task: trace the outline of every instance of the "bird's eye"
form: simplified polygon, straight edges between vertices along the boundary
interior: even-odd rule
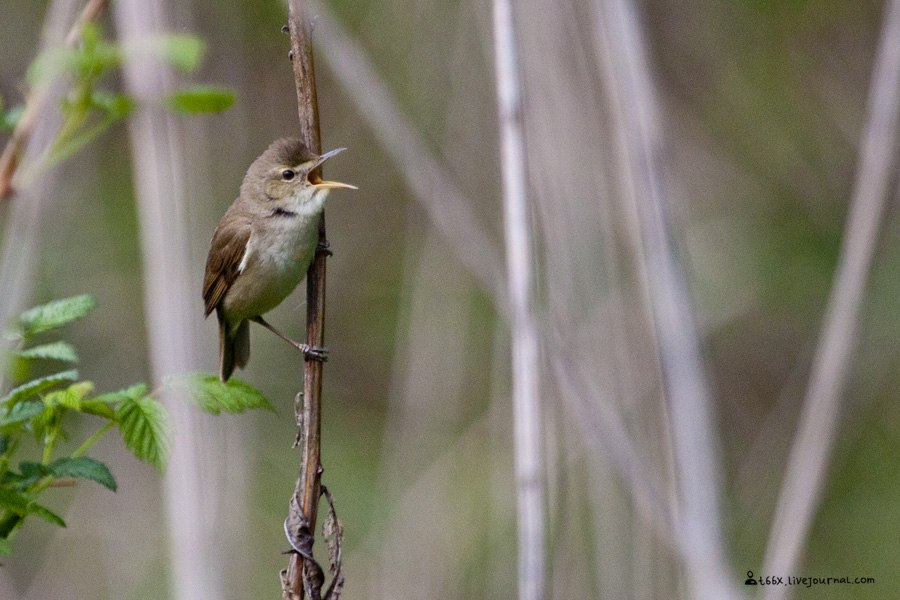
[[[286,181],[291,181],[296,175],[295,171],[291,169],[286,169],[281,172],[282,178]]]

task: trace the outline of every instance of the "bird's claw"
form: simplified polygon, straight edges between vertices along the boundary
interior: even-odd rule
[[[327,257],[333,256],[333,252],[330,249],[330,244],[326,239],[325,241],[321,241],[317,243],[316,250],[317,253],[324,253]]]
[[[315,360],[321,362],[327,362],[329,350],[326,348],[310,346],[306,344],[302,344],[301,350],[303,351],[306,360]]]

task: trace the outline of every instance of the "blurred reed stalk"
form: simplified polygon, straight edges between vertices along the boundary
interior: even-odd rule
[[[665,499],[648,476],[638,446],[630,443],[626,426],[611,407],[599,417],[590,412],[597,409],[586,400],[603,404],[591,382],[596,379],[596,372],[587,372],[581,382],[573,364],[560,357],[550,356],[561,393],[578,414],[592,418],[576,418],[590,445],[607,449],[612,454],[614,464],[635,498],[638,508],[657,535],[673,545],[689,567],[694,585],[700,587],[702,577],[708,574],[708,566],[700,567],[709,550],[719,553],[714,564],[726,565],[721,546],[717,500],[718,489],[711,419],[704,415],[696,422],[680,422],[680,438],[685,446],[679,463],[689,479],[682,487],[692,502],[690,527],[683,527],[683,515],[676,519],[677,528],[668,516],[678,505],[669,508],[662,504]],[[496,265],[495,253],[490,251],[481,225],[468,219],[468,199],[456,190],[442,167],[423,146],[400,111],[383,81],[376,73],[358,44],[320,7],[317,29],[328,34],[317,39],[325,62],[359,108],[360,115],[367,120],[388,154],[392,156],[434,223],[463,263],[493,295],[499,310],[505,311],[507,292],[498,286],[486,264]],[[643,235],[655,236],[637,243],[652,246],[654,263],[643,266],[645,271],[652,268],[654,275],[664,269],[668,278],[664,285],[645,293],[657,295],[657,310],[664,301],[659,296],[668,294],[680,303],[653,321],[665,320],[667,374],[674,389],[668,393],[684,405],[683,412],[691,417],[708,409],[705,381],[699,356],[699,345],[691,318],[683,280],[679,280],[677,257],[671,256],[668,238],[658,251],[660,236],[668,236],[667,223],[660,223],[654,211],[666,200],[664,196],[649,200],[656,203],[645,209]],[[629,178],[637,167],[640,184],[631,182],[633,202],[646,201],[646,180],[659,184],[658,163],[647,166],[645,159],[654,152],[643,146],[622,142],[627,154],[620,177]],[[565,155],[576,165],[580,159],[577,147],[557,146],[549,150],[553,158],[542,165],[537,181],[545,184],[549,178],[540,176],[551,172],[554,189],[566,189],[568,182],[553,161]],[[630,109],[635,89],[618,94],[620,127],[625,131],[621,139],[640,143],[641,127],[647,127],[647,123],[636,119],[631,112],[627,126],[621,125],[621,111]],[[544,68],[534,79],[542,78],[548,85],[540,91],[565,89],[551,83],[556,76],[571,85],[568,71]],[[550,238],[549,245],[570,257],[577,248],[569,247],[574,231],[563,231]],[[646,64],[627,64],[616,74],[626,79],[624,84],[632,86],[633,68],[645,69],[638,76],[648,77]],[[546,6],[528,6],[529,16],[544,27],[548,24]],[[629,38],[611,49],[620,59],[635,51],[634,40]],[[724,582],[728,569],[722,567],[713,586],[707,586],[706,598],[729,585]],[[531,104],[525,113],[529,123],[544,123],[548,115],[537,113]],[[696,515],[709,516],[704,508],[712,505],[713,523],[711,528]],[[552,339],[548,346],[557,349],[574,342]],[[568,326],[571,315],[558,314],[553,317]],[[680,357],[677,350],[683,342],[689,350],[687,357]],[[626,25],[636,30],[635,16],[629,13]],[[694,545],[688,530],[706,544]],[[608,11],[610,5],[600,3],[596,12]],[[570,269],[576,266],[570,261],[556,268]],[[542,45],[536,52],[546,56],[549,49]],[[615,22],[617,12],[603,17]],[[698,397],[690,397],[698,388],[704,391]],[[564,122],[551,117],[551,121],[562,127]],[[615,356],[617,348],[607,350],[610,356]],[[615,541],[600,546],[617,546]],[[546,143],[539,135],[537,142]],[[646,95],[636,101],[646,101]],[[473,256],[476,246],[480,252]]]
[[[202,190],[188,190],[190,177],[201,177],[203,170],[201,156],[186,152],[185,128],[180,119],[166,109],[163,99],[174,90],[175,76],[162,57],[138,56],[123,65],[126,91],[141,105],[128,122],[139,217],[144,283],[144,309],[147,321],[151,376],[156,386],[166,376],[199,369],[201,354],[197,345],[201,323],[198,260],[193,260],[190,243],[193,239],[189,198],[203,198]],[[240,479],[232,468],[226,477],[222,470],[227,463],[225,452],[227,426],[195,411],[187,399],[168,391],[163,398],[173,418],[175,436],[164,484],[164,496],[172,599],[185,600],[220,598],[225,594],[222,575],[225,553],[223,539],[239,539],[235,531],[240,522],[234,519],[221,519],[223,507],[239,499]],[[120,0],[114,4],[115,23],[122,43],[136,44],[152,36],[174,31],[167,2],[145,2],[141,0]]]
[[[614,124],[623,157],[626,181],[638,220],[646,278],[645,284],[650,303],[671,427],[678,491],[676,541],[687,572],[691,597],[715,599],[740,597],[731,577],[722,536],[722,518],[719,500],[721,486],[716,443],[716,429],[692,306],[683,266],[675,249],[675,237],[670,217],[670,182],[665,171],[665,147],[654,86],[636,8],[632,0],[599,0],[602,17],[603,37],[608,45],[609,61],[603,74],[613,99]]]
[[[31,297],[35,274],[42,248],[41,226],[51,203],[56,200],[56,185],[59,181],[55,168],[16,190],[14,197],[0,201],[0,213],[4,227],[0,258],[0,327],[5,327],[11,318],[20,313]],[[58,108],[67,88],[62,78],[58,78],[39,93],[32,89],[27,100],[37,106],[35,98],[40,97],[44,110],[34,110],[35,117],[26,135],[19,134],[21,147],[14,149],[12,139],[4,151],[4,170],[10,179],[19,160],[26,163],[37,160],[51,144],[59,128],[61,116]],[[71,22],[77,8],[75,0],[55,0],[48,6],[42,29],[41,40],[35,55],[50,47],[58,46]],[[0,568],[0,598],[16,598],[22,596],[11,568]],[[30,566],[37,577],[54,578],[58,576],[58,564],[43,560]],[[4,391],[5,370],[0,370],[0,394]],[[9,341],[4,340],[0,355],[4,354]],[[57,587],[59,596],[63,593],[61,587]],[[30,590],[24,595],[31,596]]]
[[[841,400],[856,345],[862,303],[887,201],[888,191],[896,163],[898,119],[900,112],[900,0],[889,0],[884,7],[881,35],[873,66],[868,99],[866,120],[860,144],[859,161],[839,258],[798,426],[783,479],[764,562],[763,573],[775,575],[786,575],[794,573],[824,489],[828,466],[839,427]],[[786,597],[788,587],[768,586],[765,599],[774,600]]]
[[[545,504],[546,473],[540,395],[540,375],[538,331],[535,315],[532,245],[532,227],[528,199],[524,142],[522,88],[519,77],[519,63],[513,11],[510,0],[493,0],[494,58],[499,121],[507,277],[512,349],[512,389],[518,542],[518,596],[520,600],[540,600],[546,596],[546,561]]]
[[[413,194],[449,247],[478,282],[484,291],[490,294],[501,312],[508,306],[502,257],[483,224],[479,221],[471,207],[473,203],[461,190],[450,173],[423,141],[407,117],[401,112],[391,91],[377,72],[361,46],[343,26],[331,16],[328,7],[316,1],[309,1],[310,10],[316,15],[316,43],[321,50],[320,58],[357,107],[360,117],[366,121],[385,152],[391,157]]]

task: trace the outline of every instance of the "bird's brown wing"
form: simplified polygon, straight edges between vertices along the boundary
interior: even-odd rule
[[[215,231],[207,261],[203,285],[203,297],[205,305],[205,316],[209,315],[220,302],[240,272],[239,268],[247,247],[252,232],[249,222],[243,219],[233,220],[227,225],[220,224]]]

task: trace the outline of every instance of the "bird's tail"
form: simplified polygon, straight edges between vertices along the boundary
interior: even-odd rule
[[[234,330],[224,317],[220,308],[217,312],[220,334],[220,380],[226,383],[236,367],[244,368],[249,360],[250,352],[249,321],[242,320]]]

